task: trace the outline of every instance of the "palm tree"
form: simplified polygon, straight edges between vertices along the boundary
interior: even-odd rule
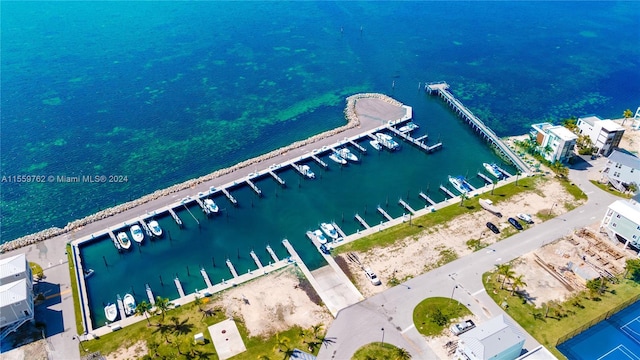
[[[634,276],[636,272],[640,270],[640,259],[627,259],[626,261],[625,272],[623,278],[627,278],[627,277],[630,273],[632,277]]]
[[[290,349],[290,339],[286,337],[280,337],[280,334],[276,334],[276,343],[274,346],[274,350],[276,350],[279,352],[288,352]]]
[[[165,313],[169,310],[170,310],[173,305],[174,304],[170,302],[168,298],[163,298],[159,296],[156,296],[155,306],[161,314],[162,316],[162,321],[164,321],[165,315]]]
[[[201,306],[203,303],[202,298],[197,295],[195,295],[195,299],[194,302],[197,307],[198,305],[198,310],[201,312],[203,312],[203,310]]]
[[[515,187],[516,186],[518,186],[518,179],[521,174],[521,172],[519,169],[516,173]]]
[[[622,125],[624,125],[625,124],[627,119],[632,117],[633,115],[632,111],[630,109],[626,109],[623,113],[623,117],[624,119]]]
[[[152,357],[154,357],[158,356],[158,351],[160,344],[154,341],[152,341],[147,343],[147,347],[149,351],[149,354],[152,354]]]
[[[501,288],[502,290],[507,279],[512,279],[515,273],[514,272],[511,268],[513,267],[509,264],[498,264],[496,265],[495,265],[497,269],[497,273],[502,276]]]
[[[518,275],[520,276],[514,277],[513,276],[512,281],[511,285],[512,289],[511,294],[513,296],[515,292],[516,291],[517,291],[520,286],[525,286],[527,285],[525,281],[523,279],[523,275]]]
[[[396,348],[395,353],[395,359],[398,360],[408,360],[412,358],[412,356],[406,349],[402,348]]]
[[[494,193],[494,190],[496,185],[498,182],[498,180],[494,179],[492,181],[493,187],[492,185],[491,195],[495,194]]]
[[[148,314],[152,308],[151,304],[150,304],[143,300],[136,305],[135,314],[138,315],[144,315],[148,323],[148,326],[152,325],[151,324],[149,319]]]
[[[464,202],[468,197],[467,193],[465,192],[464,192],[460,194],[461,201],[459,206],[462,207]]]

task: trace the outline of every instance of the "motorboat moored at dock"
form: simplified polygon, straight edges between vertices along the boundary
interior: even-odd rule
[[[381,133],[376,133],[375,135],[377,138],[379,143],[383,146],[390,150],[394,150],[398,149],[400,145],[393,139],[393,137],[387,134]]]
[[[150,230],[154,236],[159,237],[163,236],[162,235],[162,230],[157,221],[155,220],[151,220],[148,225]]]
[[[345,147],[338,150],[338,154],[344,159],[349,160],[347,161],[357,162],[359,161],[358,157],[349,150],[349,149]]]
[[[210,212],[211,213],[217,213],[219,210],[219,208],[217,204],[211,199],[207,198],[206,200],[205,198],[203,202],[204,204]]]
[[[339,164],[343,165],[347,164],[347,162],[338,152],[334,151],[329,157],[330,159]]]
[[[499,167],[494,163],[491,164],[487,163],[483,163],[483,166],[490,174],[499,179],[501,179],[503,176],[502,172],[501,172]]]
[[[105,315],[108,321],[111,322],[115,321],[118,315],[118,312],[117,307],[115,303],[108,303],[104,308]]]
[[[123,304],[125,313],[128,317],[134,314],[136,310],[136,303],[134,298],[131,294],[127,293],[123,298]]]
[[[94,269],[88,268],[90,269],[83,269],[83,274],[85,279],[86,279],[92,276],[94,273],[95,272]]]
[[[144,234],[141,228],[138,224],[137,224],[130,227],[130,230],[133,240],[137,242],[138,243],[142,243],[144,239]]]
[[[124,232],[119,232],[117,235],[117,239],[120,246],[124,249],[129,249],[131,246],[131,242],[128,237],[126,233],[127,232],[122,231]]]
[[[329,223],[322,223],[321,226],[322,231],[328,236],[334,240],[338,238],[339,236],[338,232],[337,231],[333,225]]]
[[[405,125],[399,128],[398,131],[400,131],[402,133],[408,133],[415,130],[419,128],[419,125],[416,124],[412,122],[410,122]]]
[[[471,189],[464,179],[464,177],[460,176],[457,177],[449,176],[449,181],[454,187],[458,192],[466,194],[474,189]]]
[[[382,150],[382,147],[378,140],[372,140],[368,142],[374,149],[379,151]]]
[[[315,178],[315,174],[310,168],[308,165],[303,165],[301,166],[300,167],[300,172],[305,176],[312,179]]]
[[[327,243],[327,240],[322,231],[318,229],[319,230],[315,230],[313,233],[316,237],[320,244],[324,244]]]

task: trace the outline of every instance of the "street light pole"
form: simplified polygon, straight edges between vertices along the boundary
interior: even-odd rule
[[[82,342],[79,337],[75,336],[73,336],[73,339],[78,340],[80,346],[84,352],[85,352],[89,351],[83,346]]]
[[[384,346],[384,328],[381,328],[382,334],[382,339],[381,344],[382,342],[382,346]]]

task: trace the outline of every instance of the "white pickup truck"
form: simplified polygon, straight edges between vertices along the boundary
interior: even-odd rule
[[[466,321],[451,325],[449,329],[450,330],[452,334],[457,336],[474,328],[476,326],[475,325],[472,320],[466,320]]]

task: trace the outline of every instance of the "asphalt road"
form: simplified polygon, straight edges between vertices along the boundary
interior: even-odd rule
[[[414,307],[425,298],[437,296],[454,298],[467,306],[482,321],[505,313],[486,293],[482,284],[482,274],[494,268],[496,264],[505,263],[572,232],[576,229],[598,222],[603,217],[608,205],[619,198],[602,191],[588,181],[588,173],[602,168],[606,159],[602,158],[591,162],[579,161],[570,172],[570,180],[581,188],[589,198],[585,204],[569,212],[528,229],[486,248],[468,255],[439,268],[417,277],[340,311],[337,317],[328,330],[326,337],[328,341],[319,352],[318,359],[349,359],[357,349],[371,342],[382,341],[407,349],[411,354],[413,359],[433,359],[438,358],[415,328],[412,317]],[[527,334],[525,349],[530,351],[539,345],[537,341]],[[549,207],[553,206],[553,199],[549,199]]]

